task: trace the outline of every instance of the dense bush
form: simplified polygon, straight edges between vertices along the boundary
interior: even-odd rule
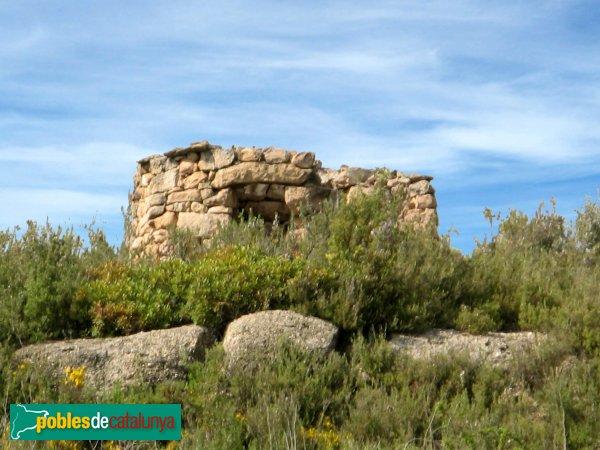
[[[480,243],[471,256],[467,258],[469,269],[461,306],[456,323],[460,328],[470,331],[521,330],[536,330],[557,333],[579,352],[594,353],[600,349],[599,304],[597,290],[600,272],[595,235],[598,226],[599,208],[597,203],[589,201],[578,215],[576,223],[567,223],[553,210],[546,210],[542,207],[530,218],[521,212],[513,211],[498,224],[498,233]],[[488,218],[493,221],[493,216],[488,213]]]
[[[187,319],[181,312],[193,275],[182,261],[174,259],[154,264],[144,261],[137,264],[115,261],[111,261],[95,270],[92,275],[93,279],[81,286],[77,294],[79,301],[89,307],[93,322],[92,333],[96,337],[129,334],[144,330],[165,328],[179,324]]]
[[[78,294],[82,301],[92,306],[93,322],[93,334],[97,336],[123,334],[144,330],[169,327],[191,321],[221,331],[228,322],[244,314],[267,309],[290,308],[288,286],[302,273],[305,265],[302,259],[292,259],[267,255],[259,249],[250,247],[229,247],[207,253],[189,263],[177,259],[155,262],[144,261],[130,264],[111,262],[95,272],[95,280],[84,285]]]
[[[434,238],[431,231],[395,226],[402,200],[386,196],[382,191],[374,195],[364,196],[353,201],[325,204],[321,213],[306,225],[307,238],[299,242],[291,235],[276,230],[266,234],[263,222],[254,218],[227,228],[216,238],[208,251],[198,253],[191,259],[108,266],[99,271],[98,279],[84,287],[82,298],[93,305],[94,335],[131,333],[138,330],[170,326],[189,320],[221,330],[228,322],[243,314],[264,309],[291,308],[329,320],[347,330],[386,329],[390,331],[417,331],[437,326],[448,326],[453,323],[461,299],[467,265],[460,252],[451,249],[448,237]]]
[[[283,344],[273,356],[266,357],[250,371],[226,371],[223,349],[219,345],[209,351],[204,362],[191,363],[188,380],[161,384],[154,388],[142,386],[98,392],[53,381],[42,372],[8,362],[4,395],[11,400],[33,403],[66,402],[139,403],[183,403],[183,437],[179,449],[250,449],[272,448],[341,449],[454,448],[458,449],[537,448],[593,448],[600,434],[600,414],[595,407],[600,399],[598,359],[574,359],[567,364],[561,362],[563,358],[551,347],[543,348],[535,359],[516,354],[516,363],[507,370],[476,364],[459,354],[441,356],[432,361],[421,361],[391,352],[380,336],[371,340],[357,339],[348,355],[334,353],[323,359]],[[154,442],[125,443],[122,448],[162,448]],[[100,442],[76,443],[75,448],[102,448]],[[14,448],[33,448],[22,442]]]
[[[193,268],[193,279],[187,296],[186,311],[195,322],[212,326],[220,330],[230,321],[244,314],[261,310],[289,308],[290,304],[287,286],[289,282],[303,270],[303,261],[299,259],[290,259],[267,255],[259,249],[248,247],[231,247],[210,254],[194,263]]]
[[[74,233],[73,229],[53,228],[49,225],[40,226],[30,221],[27,229],[21,234],[19,230],[0,232],[0,310],[0,338],[2,342],[25,343],[42,339],[72,337],[85,334],[89,327],[89,307],[77,301],[76,292],[86,279],[91,268],[115,257],[115,251],[108,245],[102,232],[89,229],[89,242],[85,246],[83,239]]]
[[[265,231],[264,223],[255,217],[235,223],[214,238],[209,248],[197,246],[192,236],[181,232],[175,239],[176,258],[164,261],[132,260],[116,254],[99,231],[91,230],[87,244],[71,230],[29,224],[28,230],[0,232],[0,387],[5,404],[12,402],[171,402],[183,404],[185,434],[180,448],[240,448],[372,449],[413,448],[594,448],[600,441],[600,385],[600,206],[589,200],[571,224],[552,210],[541,208],[531,217],[514,210],[504,217],[486,212],[493,231],[469,256],[452,249],[448,236],[435,237],[431,231],[395,226],[403,200],[380,192],[345,203],[344,199],[323,203],[319,212],[298,229]],[[347,351],[320,358],[283,344],[274,357],[258,356],[259,363],[246,372],[226,371],[221,347],[209,351],[205,362],[191,364],[188,381],[99,393],[80,389],[12,359],[15,347],[39,340],[67,337],[120,335],[195,321],[221,331],[230,320],[248,312],[278,308],[293,309],[330,320],[344,329],[352,342]],[[547,343],[535,353],[516,354],[511,366],[506,369],[475,363],[460,355],[445,355],[427,363],[394,353],[385,340],[386,331],[416,332],[434,327],[455,327],[472,332],[534,330],[548,333]],[[114,448],[119,444],[81,443],[71,447],[56,442],[54,448]],[[5,409],[0,426],[4,446],[8,423]],[[126,448],[159,448],[159,443],[139,443]]]
[[[462,254],[450,247],[448,236],[434,238],[431,229],[418,230],[411,227],[396,227],[403,201],[402,197],[391,197],[381,190],[374,194],[359,197],[348,203],[328,204],[317,218],[308,224],[306,243],[303,248],[309,265],[316,270],[325,270],[335,275],[334,283],[327,283],[326,288],[312,297],[304,296],[303,303],[306,312],[331,320],[342,328],[353,330],[386,329],[390,331],[417,331],[437,326],[447,326],[452,322],[463,292],[464,273],[467,268]]]

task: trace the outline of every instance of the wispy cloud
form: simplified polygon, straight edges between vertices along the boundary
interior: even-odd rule
[[[90,202],[98,205],[97,213],[115,218],[120,211],[107,212],[126,198],[136,158],[204,138],[220,144],[273,145],[316,152],[327,165],[387,166],[408,171],[426,171],[436,176],[441,200],[448,191],[452,205],[440,203],[443,225],[472,222],[475,231],[486,225],[466,212],[482,204],[492,207],[510,202],[529,208],[547,190],[552,196],[553,179],[570,180],[574,189],[589,192],[600,165],[600,132],[594,120],[600,113],[600,90],[598,86],[600,35],[592,19],[598,16],[594,2],[550,0],[484,2],[479,0],[378,2],[345,1],[280,3],[233,0],[219,3],[174,1],[108,1],[95,5],[73,2],[60,6],[28,0],[0,5],[0,194],[28,207],[2,216],[4,224],[22,222],[26,215],[60,217],[91,214]],[[500,185],[505,196],[492,196]]]
[[[23,188],[19,189],[5,188],[0,188],[0,196],[6,209],[11,211],[11,217],[3,216],[0,220],[0,228],[10,228],[16,225],[23,225],[28,219],[43,223],[47,218],[51,218],[54,223],[68,223],[78,225],[90,223],[93,217],[112,216],[115,212],[119,213],[125,196],[118,194],[110,195],[61,189],[35,189]]]

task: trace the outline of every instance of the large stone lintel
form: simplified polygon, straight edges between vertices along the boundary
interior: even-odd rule
[[[241,185],[257,183],[268,183],[290,185],[302,185],[312,173],[312,169],[301,169],[292,164],[270,164],[259,162],[241,162],[241,163],[225,168],[217,172],[215,177],[211,184],[213,188],[218,189],[236,185]]]

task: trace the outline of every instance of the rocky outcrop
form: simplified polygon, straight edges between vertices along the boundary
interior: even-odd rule
[[[508,365],[516,353],[533,349],[546,339],[544,334],[530,332],[496,333],[488,333],[484,335],[473,335],[455,330],[432,330],[426,334],[417,336],[396,334],[392,336],[389,342],[393,349],[403,352],[416,359],[431,359],[438,355],[459,354],[465,355],[471,359],[482,362],[488,362],[494,365],[503,366]]]
[[[226,330],[223,342],[223,346],[228,358],[230,365],[244,364],[249,362],[257,355],[270,355],[274,353],[281,340],[286,340],[306,351],[325,355],[334,350],[338,334],[338,329],[330,323],[314,317],[308,317],[291,311],[274,310],[260,312],[243,316],[230,323]]]
[[[46,367],[59,379],[64,379],[67,367],[72,369],[84,367],[84,385],[88,385],[100,390],[110,389],[118,384],[125,385],[140,383],[156,384],[163,381],[183,378],[185,374],[184,364],[188,361],[203,358],[204,352],[214,341],[211,333],[205,328],[193,325],[189,325],[171,329],[144,332],[124,337],[97,339],[78,339],[37,344],[24,347],[16,351],[17,358],[28,361],[36,367]]]
[[[130,198],[131,228],[127,243],[131,251],[164,257],[170,256],[172,248],[168,233],[171,227],[191,230],[200,240],[209,240],[225,225],[240,215],[250,213],[261,216],[268,222],[276,221],[281,225],[285,225],[306,206],[308,214],[323,200],[342,193],[351,199],[362,193],[372,193],[377,180],[382,179],[385,189],[392,193],[402,190],[406,195],[406,204],[399,220],[421,225],[437,223],[435,191],[430,182],[432,178],[424,175],[408,175],[395,171],[379,171],[343,166],[338,170],[322,168],[314,153],[289,151],[275,147],[264,149],[249,147],[233,147],[227,150],[204,141],[191,144],[188,148],[177,148],[162,155],[154,155],[140,160],[134,178],[134,190]]]

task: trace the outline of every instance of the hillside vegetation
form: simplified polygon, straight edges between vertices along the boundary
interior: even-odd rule
[[[374,449],[429,448],[471,449],[594,448],[600,444],[600,311],[600,204],[589,200],[578,213],[575,223],[568,223],[552,209],[541,208],[531,217],[513,210],[504,218],[486,211],[491,233],[469,256],[451,248],[449,235],[438,237],[432,231],[395,226],[402,200],[381,194],[358,198],[350,204],[328,202],[304,224],[303,240],[295,230],[266,232],[262,221],[252,217],[226,227],[206,249],[198,246],[190,234],[172,230],[176,258],[168,260],[140,260],[108,245],[102,232],[90,228],[87,243],[72,231],[29,223],[27,230],[0,232],[0,387],[5,405],[0,424],[4,446],[8,446],[8,403],[93,402],[163,402],[183,404],[184,438],[178,447],[194,449]],[[42,371],[13,361],[13,350],[24,345],[50,339],[117,336],[194,322],[222,333],[229,322],[244,314],[267,309],[289,309],[328,320],[344,330],[340,350],[323,359],[283,344],[276,356],[248,371],[224,371],[222,347],[214,346],[203,363],[191,363],[188,380],[151,387],[140,387],[99,394],[80,384],[49,379]],[[394,353],[384,339],[392,332],[417,333],[434,328],[455,328],[473,333],[527,330],[544,332],[550,337],[539,351],[516,358],[508,370],[477,363],[461,355],[446,355],[428,363]],[[53,442],[51,448],[177,448],[177,443]],[[23,443],[12,448],[44,448]]]

